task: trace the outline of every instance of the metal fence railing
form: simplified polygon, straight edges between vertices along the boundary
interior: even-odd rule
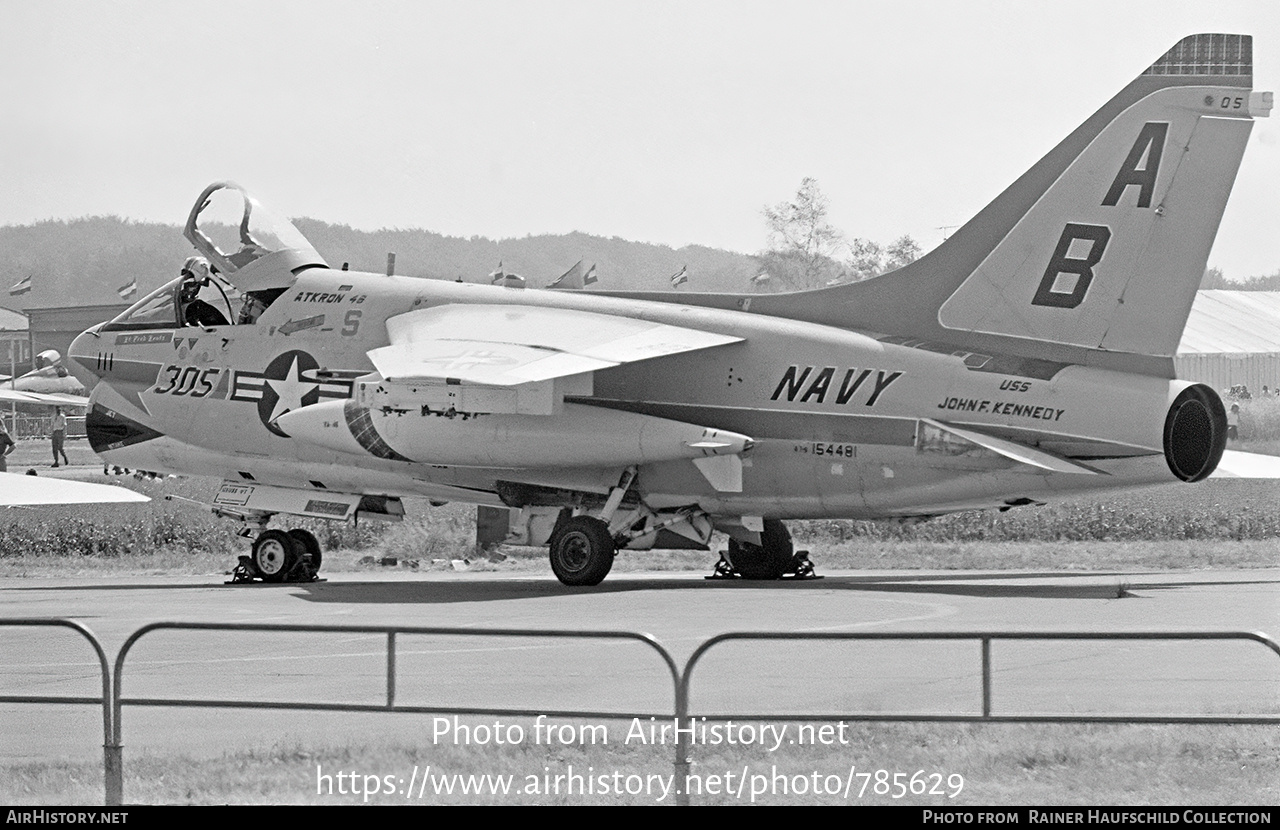
[[[421,627],[377,625],[342,625],[156,622],[134,631],[121,646],[112,670],[96,637],[83,624],[61,619],[0,619],[4,626],[61,626],[77,630],[91,642],[98,656],[103,679],[102,697],[0,695],[0,703],[100,704],[103,708],[105,801],[109,805],[123,804],[123,707],[154,707],[257,709],[308,711],[386,712],[596,719],[668,718],[691,725],[689,730],[678,730],[674,770],[677,781],[686,781],[691,762],[689,737],[695,713],[690,705],[693,672],[710,651],[733,642],[975,642],[979,644],[981,687],[970,713],[905,712],[897,713],[839,711],[822,713],[771,712],[751,713],[698,711],[695,716],[709,720],[802,721],[870,721],[1199,724],[1280,724],[1280,714],[1040,713],[1001,714],[994,711],[992,644],[997,641],[1147,641],[1254,642],[1280,657],[1280,644],[1264,633],[1243,631],[1031,632],[1024,631],[888,632],[731,632],[712,637],[696,647],[681,670],[668,650],[652,636],[638,632],[532,629]],[[472,707],[447,704],[407,705],[397,702],[397,636],[426,635],[473,638],[530,638],[556,640],[634,641],[655,652],[668,671],[672,684],[671,712],[630,712],[518,707]],[[275,634],[304,633],[375,634],[386,637],[384,690],[381,701],[366,703],[248,699],[126,696],[123,691],[126,658],[142,636],[161,630],[257,632]],[[689,804],[688,788],[677,789],[677,803]]]
[[[656,652],[670,672],[673,694],[680,694],[680,673],[675,661],[664,647],[648,634],[622,631],[425,627],[374,625],[348,625],[156,622],[137,630],[122,645],[114,665],[112,735],[106,750],[115,757],[108,769],[118,771],[118,775],[108,777],[106,791],[107,804],[121,804],[123,796],[123,746],[122,711],[124,706],[260,709],[311,711],[386,712],[532,717],[539,716],[592,719],[646,717],[666,717],[667,713],[638,713],[544,708],[476,707],[449,705],[404,705],[396,702],[397,678],[397,635],[430,635],[475,638],[533,638],[559,640],[626,640],[640,643]],[[131,649],[143,636],[160,630],[367,634],[381,634],[386,636],[385,702],[364,704],[311,701],[286,701],[126,697],[123,692],[125,661]],[[671,711],[679,711],[683,704],[676,698]]]
[[[118,765],[118,756],[113,757],[107,749],[113,733],[113,716],[111,676],[110,667],[105,651],[95,634],[86,626],[76,621],[57,618],[10,618],[0,620],[0,627],[54,627],[71,629],[87,640],[92,647],[98,660],[101,675],[102,691],[101,696],[33,695],[20,695],[0,694],[0,703],[41,704],[98,705],[102,707],[104,759],[104,779],[110,805],[111,780],[120,778],[122,771]]]

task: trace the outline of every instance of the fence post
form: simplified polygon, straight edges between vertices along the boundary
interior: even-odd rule
[[[112,743],[104,745],[104,764],[105,806],[121,806],[123,802],[123,767],[122,754],[123,748],[114,739]]]
[[[690,796],[687,785],[690,766],[690,738],[694,725],[693,721],[688,712],[688,695],[687,678],[683,673],[677,685],[677,693],[675,717],[677,733],[676,755],[673,766],[674,779],[673,784],[676,788],[676,806],[690,806]],[[688,732],[681,730],[681,725],[687,722]]]
[[[981,640],[982,691],[982,714],[985,719],[991,716],[991,638],[985,635]]]

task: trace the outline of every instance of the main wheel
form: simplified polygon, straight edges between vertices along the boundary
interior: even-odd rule
[[[731,565],[742,578],[755,580],[777,579],[794,570],[794,547],[789,533],[782,521],[769,519],[764,521],[761,536],[761,546],[730,539],[727,555]]]
[[[549,553],[552,570],[563,584],[573,586],[590,586],[599,584],[611,570],[616,548],[607,526],[602,520],[586,516],[570,517],[559,524],[551,536],[549,544]]]
[[[292,569],[300,554],[300,545],[286,532],[279,530],[267,530],[259,535],[252,546],[252,562],[260,577],[267,582],[278,582],[283,580]]]
[[[301,553],[310,555],[311,568],[314,573],[319,573],[323,558],[321,546],[314,534],[307,530],[300,528],[288,530],[288,535],[296,542]]]

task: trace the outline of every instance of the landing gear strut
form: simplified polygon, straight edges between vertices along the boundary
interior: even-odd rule
[[[315,581],[322,561],[322,552],[318,541],[312,532],[302,529],[292,529],[287,531],[273,529],[261,531],[254,541],[249,555],[242,555],[232,574],[231,584],[249,583],[259,579],[264,582],[306,582]]]

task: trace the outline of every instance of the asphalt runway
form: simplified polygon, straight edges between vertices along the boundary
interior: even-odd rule
[[[847,632],[1248,630],[1280,636],[1280,569],[1151,573],[843,572],[804,582],[711,581],[690,573],[614,574],[597,588],[569,590],[550,577],[478,573],[339,574],[309,585],[227,586],[217,577],[0,579],[0,618],[69,617],[84,623],[98,636],[112,661],[128,634],[155,621],[309,623],[634,631],[652,634],[682,666],[701,641],[729,631]],[[1280,657],[1257,643],[1088,642],[992,644],[994,713],[1251,713],[1280,711]],[[695,714],[974,713],[981,710],[980,650],[976,642],[894,643],[770,642],[732,643],[711,651],[695,671],[691,699]],[[666,713],[673,705],[671,673],[648,648],[631,642],[400,636],[397,651],[397,702],[403,704]],[[385,701],[385,635],[156,632],[141,639],[125,663],[126,696],[377,703]],[[128,707],[123,718],[126,759],[148,752],[214,756],[244,748],[375,739],[429,740],[430,716]],[[61,629],[0,628],[0,694],[97,695],[101,689],[96,660],[79,635]],[[101,759],[101,714],[92,706],[0,704],[0,762]]]

